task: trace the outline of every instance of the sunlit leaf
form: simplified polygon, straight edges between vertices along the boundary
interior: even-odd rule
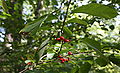
[[[116,17],[118,14],[116,10],[104,5],[95,3],[89,3],[91,4],[84,5],[74,10],[73,9],[73,13],[84,13],[89,14],[95,16],[97,16],[108,19]]]

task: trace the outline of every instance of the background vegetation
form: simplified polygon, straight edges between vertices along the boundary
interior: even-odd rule
[[[120,37],[120,15],[119,17],[120,8],[119,10],[120,4],[120,0],[0,0],[0,72],[3,73],[120,73]],[[59,36],[63,36],[62,38]]]

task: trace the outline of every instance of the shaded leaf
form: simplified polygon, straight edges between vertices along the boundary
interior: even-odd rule
[[[56,0],[52,0],[52,4],[54,5],[58,5],[57,1]]]
[[[118,66],[120,66],[120,59],[118,58],[113,54],[112,53],[109,57],[109,59],[110,61]]]
[[[100,57],[99,57],[95,60],[96,62],[96,63],[102,67],[107,65],[109,63],[105,61],[107,60],[105,60]]]
[[[44,0],[46,5],[48,5],[46,6],[50,5],[50,1],[48,0]]]
[[[97,16],[108,19],[116,17],[118,14],[116,10],[104,5],[95,3],[92,3],[85,5],[78,8],[74,10],[73,9],[73,13],[84,13],[94,15],[92,16]]]
[[[90,64],[87,62],[86,62],[80,66],[79,73],[88,73],[89,72],[91,68],[91,64]]]
[[[114,25],[109,26],[110,29],[113,30],[115,29]]]

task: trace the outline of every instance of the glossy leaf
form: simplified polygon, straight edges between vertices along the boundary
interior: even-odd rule
[[[78,23],[84,25],[88,25],[88,23],[82,20],[77,18],[74,18],[70,20],[69,19],[68,23]]]
[[[89,14],[95,16],[97,16],[108,19],[116,17],[118,14],[116,10],[104,5],[95,3],[92,3],[85,5],[78,8],[74,10],[73,9],[73,13],[84,13]]]

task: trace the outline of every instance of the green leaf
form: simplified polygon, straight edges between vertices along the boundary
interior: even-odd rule
[[[106,57],[102,54],[100,50],[101,50],[101,46],[99,42],[92,39],[86,38],[82,39],[82,41],[87,45],[95,50],[97,54],[98,54],[102,57],[100,58],[103,58],[105,61],[110,62],[107,57]]]
[[[79,73],[88,73],[89,72],[91,68],[91,64],[90,64],[87,62],[86,62],[80,66]]]
[[[2,19],[6,19],[8,17],[6,16],[0,15],[1,20]]]
[[[49,15],[47,19],[44,21],[50,21],[54,19],[57,19],[57,16],[55,15]]]
[[[78,23],[84,25],[88,25],[88,23],[82,20],[77,18],[74,18],[70,20],[69,19],[68,23]]]
[[[50,5],[50,1],[48,0],[44,0],[46,5],[48,5],[46,6]]]
[[[107,65],[109,63],[105,61],[107,60],[105,60],[100,57],[99,57],[95,60],[96,62],[96,63],[102,67]]]
[[[50,39],[50,38],[46,39],[40,46],[40,51],[38,52],[39,58],[43,55],[45,50],[46,50],[46,46],[48,43]]]
[[[97,16],[108,19],[116,17],[118,14],[116,10],[104,5],[95,3],[92,3],[85,5],[78,8],[74,10],[73,9],[73,13],[84,13],[89,14],[95,16]]]
[[[109,57],[109,60],[113,63],[120,67],[120,59],[118,58],[113,54],[112,53]]]
[[[52,4],[54,5],[58,5],[57,1],[56,0],[52,0]]]
[[[69,30],[69,28],[65,26],[64,26],[63,30],[66,35],[70,37],[73,36],[71,30]]]
[[[37,30],[38,29],[42,26],[43,22],[47,19],[48,16],[44,16],[40,18],[32,22],[34,23],[32,25],[31,23],[24,27],[20,32],[30,32],[35,31],[34,34]]]

